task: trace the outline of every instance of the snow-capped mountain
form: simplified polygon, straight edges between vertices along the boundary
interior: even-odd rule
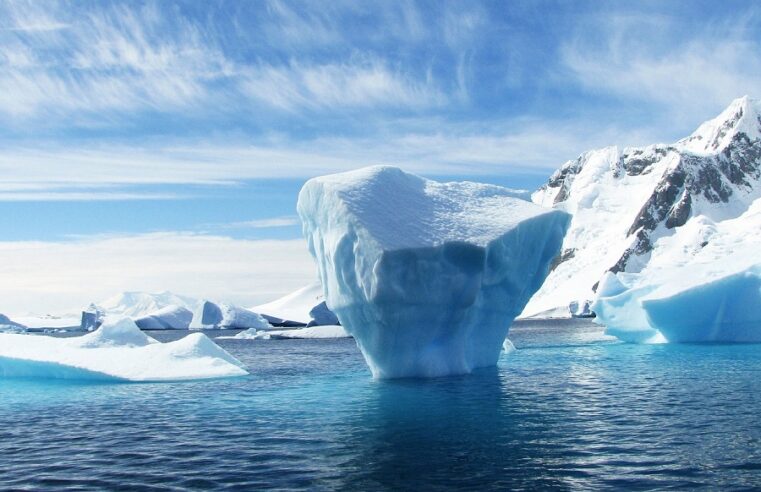
[[[533,202],[571,212],[574,217],[559,255],[545,283],[523,312],[523,316],[529,316],[577,301],[593,299],[598,282],[605,272],[639,273],[651,262],[673,254],[668,248],[693,248],[695,253],[708,244],[712,228],[704,225],[739,218],[761,194],[761,103],[745,96],[734,101],[719,116],[704,123],[690,136],[670,145],[658,144],[640,148],[619,149],[612,147],[586,152],[575,160],[566,163],[550,177],[549,182],[532,195]],[[680,241],[667,240],[683,227],[706,232],[705,237],[687,247]]]
[[[167,291],[157,293],[135,292],[124,292],[109,298],[97,304],[99,309],[109,315],[118,315],[133,318],[139,318],[153,313],[169,306],[175,306],[187,309],[193,312],[198,306],[201,301],[189,297],[177,295]]]

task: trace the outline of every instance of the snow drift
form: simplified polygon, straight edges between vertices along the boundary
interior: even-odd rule
[[[7,377],[117,380],[145,382],[172,381],[240,376],[249,374],[241,363],[202,334],[196,333],[174,342],[160,343],[141,332],[129,318],[123,318],[114,322],[107,321],[97,330],[81,337],[69,338],[12,334],[0,334],[0,376]]]
[[[532,294],[541,286],[553,258],[557,255],[570,218],[566,213],[543,208],[521,199],[521,195],[501,187],[474,183],[440,183],[402,172],[399,168],[378,166],[312,179],[301,189],[297,207],[311,254],[315,257],[328,305],[358,344],[374,376],[384,378],[416,376],[429,377],[472,372],[475,368],[495,365],[512,320],[519,314]]]

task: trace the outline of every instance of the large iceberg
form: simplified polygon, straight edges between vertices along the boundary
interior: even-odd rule
[[[192,321],[193,313],[188,309],[181,306],[170,305],[135,319],[135,324],[141,329],[159,330],[162,329],[187,329]]]
[[[348,333],[354,336],[375,378],[426,377],[468,373],[476,368],[495,365],[511,323],[543,281],[553,258],[558,254],[570,218],[568,214],[535,205],[522,199],[526,195],[496,186],[466,182],[440,183],[412,175],[393,167],[379,166],[312,179],[302,187],[297,206],[310,251],[315,258],[329,308],[334,312]]]
[[[141,332],[129,318],[123,318],[112,322],[107,319],[98,330],[80,337],[62,338],[17,334],[0,334],[0,376],[6,377],[121,380],[126,381],[172,381],[240,376],[248,374],[242,363],[218,346],[203,334],[196,333],[174,342],[160,343]]]
[[[194,313],[189,328],[192,329],[246,329],[250,328],[261,329],[271,329],[270,323],[260,315],[247,309],[232,305],[220,303],[219,304],[208,301],[203,301]]]
[[[607,333],[628,342],[761,342],[761,209],[761,199],[756,199],[745,213],[734,219],[716,223],[703,216],[693,218],[671,237],[661,239],[655,246],[656,253],[662,250],[670,253],[657,255],[641,273],[607,273],[598,286],[598,297],[592,308],[597,315],[597,321],[607,326]]]

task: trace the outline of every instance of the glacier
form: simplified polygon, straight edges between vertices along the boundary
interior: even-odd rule
[[[196,333],[174,342],[161,343],[143,333],[128,317],[114,320],[106,319],[98,330],[79,337],[62,338],[24,334],[0,334],[0,376],[8,378],[36,378],[85,379],[144,382],[177,381],[242,376],[248,374],[243,364],[202,334]]]
[[[209,301],[203,301],[193,314],[189,327],[191,329],[246,329],[250,328],[261,329],[270,329],[271,325],[266,319],[259,314],[238,306],[221,303],[216,303]]]
[[[422,178],[389,166],[376,166],[308,180],[299,194],[297,208],[311,255],[316,259],[327,305],[357,342],[374,378],[429,377],[468,373],[477,368],[495,365],[513,319],[520,313],[533,293],[541,286],[553,258],[557,257],[570,217],[564,212],[541,207],[525,200],[525,194],[496,186],[469,182],[441,183]]]
[[[659,241],[655,246],[654,255],[648,266],[638,273],[608,272],[602,279],[598,288],[598,296],[592,308],[597,314],[597,322],[606,325],[607,333],[629,342],[761,342],[761,200],[757,198],[744,213],[734,219],[717,222],[703,216],[694,217],[672,235]]]

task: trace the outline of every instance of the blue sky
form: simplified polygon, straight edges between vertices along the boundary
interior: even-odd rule
[[[761,79],[761,8],[754,2],[455,1],[321,2],[238,1],[150,2],[10,2],[0,3],[0,219],[6,262],[25,261],[29,245],[40,246],[30,263],[47,254],[47,271],[2,272],[27,278],[8,309],[35,304],[41,292],[52,292],[50,270],[63,263],[59,284],[73,283],[95,253],[89,249],[119,238],[149,252],[157,234],[186,244],[213,238],[254,248],[274,239],[297,251],[300,234],[294,211],[297,191],[307,177],[378,163],[393,164],[430,177],[482,180],[521,188],[537,188],[557,166],[588,149],[610,145],[641,145],[680,139],[742,94],[757,97]],[[119,270],[110,284],[59,296],[74,305],[108,290],[171,288],[183,293],[253,302],[286,290],[313,274],[300,262],[282,259],[293,281],[281,282],[276,278],[252,281],[262,265],[226,267],[217,273],[239,287],[207,289],[209,276],[182,283],[173,273],[181,261],[191,273],[202,259],[145,255],[131,262],[159,274],[121,282]],[[58,250],[79,248],[81,256],[55,262]]]

